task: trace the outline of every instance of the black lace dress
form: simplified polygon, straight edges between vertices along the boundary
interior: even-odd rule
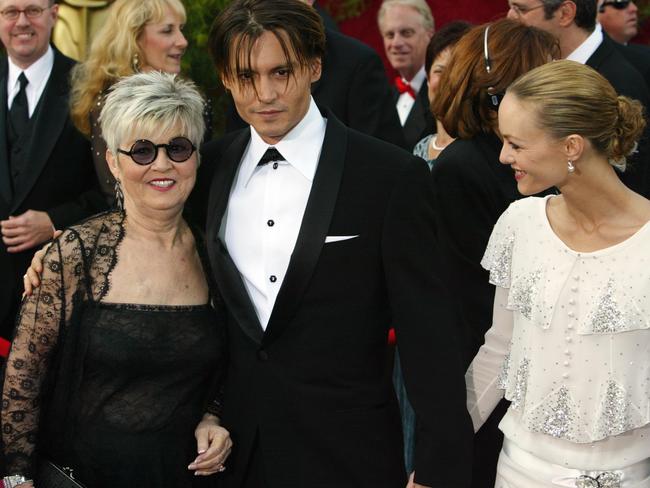
[[[223,329],[219,310],[212,305],[182,306],[115,304],[101,301],[108,291],[110,274],[117,261],[117,248],[124,234],[124,214],[113,212],[96,217],[66,231],[49,250],[45,258],[42,284],[37,293],[23,303],[16,335],[8,361],[2,400],[2,435],[8,473],[32,476],[36,455],[74,469],[75,477],[91,488],[125,486],[178,488],[210,485],[214,479],[194,476],[186,467],[197,456],[194,429],[205,412],[219,413],[219,389],[222,363]]]

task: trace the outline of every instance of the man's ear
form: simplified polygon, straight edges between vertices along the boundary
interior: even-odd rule
[[[313,83],[319,80],[322,74],[322,62],[321,58],[317,58],[310,62],[310,68],[311,82]]]
[[[559,25],[562,27],[568,27],[574,22],[576,15],[577,8],[575,3],[571,0],[567,0],[562,3],[555,14],[558,16]]]

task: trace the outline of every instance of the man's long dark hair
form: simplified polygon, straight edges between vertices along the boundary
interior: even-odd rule
[[[282,47],[288,66],[293,59],[302,68],[307,68],[315,59],[322,59],[325,53],[325,35],[322,21],[315,9],[299,0],[235,0],[216,18],[212,26],[208,42],[210,52],[219,75],[224,79],[238,82],[238,74],[249,69],[252,50],[256,40],[266,31],[274,34]]]

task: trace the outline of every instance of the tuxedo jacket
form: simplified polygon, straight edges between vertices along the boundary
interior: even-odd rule
[[[19,215],[30,209],[47,212],[55,227],[61,229],[103,209],[105,205],[97,190],[97,180],[93,167],[89,142],[77,131],[69,117],[68,101],[69,87],[69,73],[75,62],[54,49],[54,64],[48,81],[30,121],[33,126],[30,137],[19,142],[21,151],[25,152],[25,169],[12,183],[7,138],[7,88],[8,62],[6,57],[0,60],[0,219],[5,220],[11,215]],[[33,254],[34,249],[10,255],[0,239],[0,320],[4,325],[0,335],[8,338],[16,305],[22,291],[22,277]]]
[[[617,47],[617,43],[604,33],[604,38],[601,44],[588,60],[586,64],[595,69],[609,81],[618,93],[640,101],[647,111],[650,106],[650,93],[647,85],[642,75],[621,54]],[[628,158],[628,166],[625,172],[619,174],[622,181],[630,188],[650,199],[650,127],[647,127],[639,144],[638,153]]]
[[[326,29],[326,52],[323,62],[321,78],[312,85],[312,95],[318,106],[330,109],[340,121],[351,128],[405,148],[404,140],[390,85],[380,58],[374,50],[361,42],[343,34]],[[244,128],[248,125],[238,116],[231,99],[226,109],[226,132]]]
[[[218,160],[208,203],[207,245],[215,279],[226,303],[230,358],[224,396],[223,425],[230,431],[235,445],[223,478],[225,487],[240,487],[255,442],[261,452],[269,488],[338,487],[403,487],[406,480],[399,413],[386,362],[387,331],[395,325],[408,394],[419,417],[416,453],[416,477],[422,485],[457,487],[469,485],[472,429],[466,409],[464,380],[454,315],[447,306],[444,287],[435,274],[435,248],[431,180],[427,164],[398,148],[347,128],[328,111],[325,139],[297,241],[266,330],[262,328],[238,271],[218,236],[234,177],[250,138],[250,130],[243,130],[204,147],[203,161]],[[355,236],[349,239],[326,243],[326,236]]]
[[[410,153],[415,146],[422,138],[435,132],[435,120],[430,110],[430,102],[428,98],[428,94],[427,81],[425,80],[418,93],[414,103],[402,128],[406,146],[405,147]],[[400,95],[396,88],[393,88],[393,105],[395,106]]]
[[[635,44],[629,44],[625,45],[616,43],[616,47],[623,56],[643,77],[648,87],[650,88],[650,46]]]

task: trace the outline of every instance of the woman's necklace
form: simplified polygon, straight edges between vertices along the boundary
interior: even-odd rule
[[[435,134],[431,139],[430,146],[431,144],[431,148],[437,151],[442,151],[444,148],[445,150],[446,145],[441,147],[436,144],[437,140],[437,134]]]

